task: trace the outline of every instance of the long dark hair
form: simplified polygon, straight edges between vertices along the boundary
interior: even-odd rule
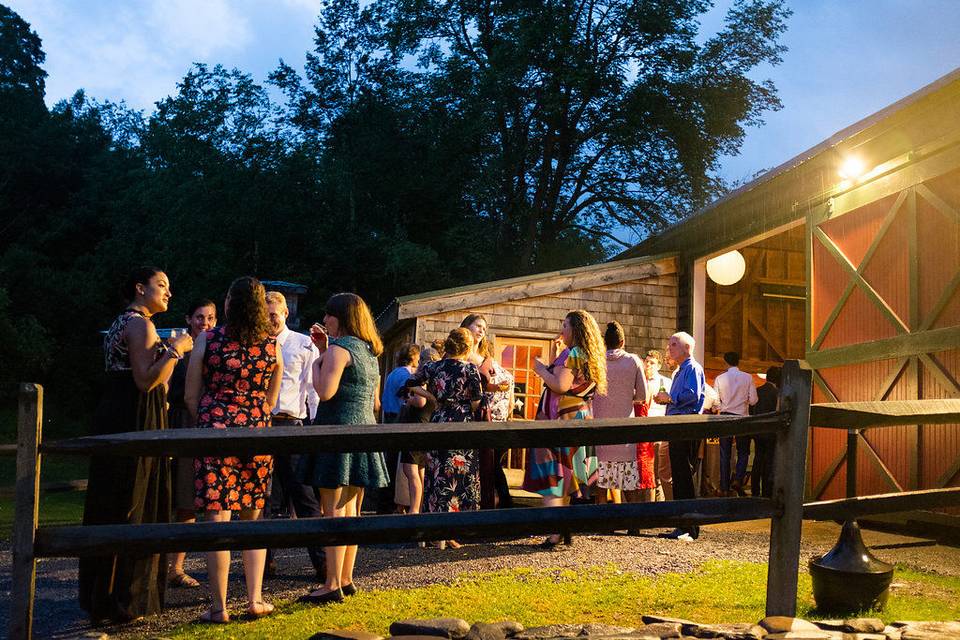
[[[225,312],[225,331],[245,346],[251,346],[264,338],[269,332],[269,324],[265,298],[265,289],[257,278],[250,276],[235,279],[228,290],[229,303]]]
[[[369,307],[361,297],[352,293],[339,293],[329,298],[326,304],[326,313],[338,319],[340,334],[356,337],[363,341],[368,343],[374,356],[379,356],[383,351],[383,345]]]

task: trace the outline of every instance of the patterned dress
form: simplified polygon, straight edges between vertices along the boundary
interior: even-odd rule
[[[480,509],[480,485],[478,452],[473,449],[429,451],[424,483],[425,502],[428,512],[453,512]],[[427,389],[437,398],[438,406],[431,419],[433,423],[473,421],[471,402],[482,399],[481,375],[476,365],[452,359],[445,359],[425,365],[404,384],[409,387],[427,385]]]
[[[264,409],[268,388],[275,371],[277,345],[274,337],[268,337],[251,346],[246,346],[231,337],[223,326],[206,332],[206,350],[203,356],[203,394],[199,401],[197,426],[217,429],[236,428],[265,428],[270,426],[270,413]],[[196,498],[195,506],[206,511],[264,509],[272,467],[272,455],[248,457],[203,457],[194,460]]]
[[[580,491],[582,485],[589,485],[596,481],[597,466],[594,451],[585,447],[557,447],[553,448],[532,448],[528,450],[523,489],[548,497],[562,497],[572,495]],[[586,378],[587,362],[582,351],[577,347],[563,350],[550,367],[564,367],[572,370],[574,374],[573,384],[565,394],[557,394],[545,387],[537,419],[557,420],[586,419],[591,417],[589,402],[596,385]]]

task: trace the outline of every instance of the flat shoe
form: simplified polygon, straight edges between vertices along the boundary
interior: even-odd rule
[[[359,591],[354,584],[350,583],[341,587],[341,591],[345,597],[353,596]]]
[[[314,595],[315,594],[309,594],[302,596],[297,599],[297,602],[318,605],[323,605],[333,603],[342,603],[344,599],[344,595],[341,589],[337,589],[326,593]]]
[[[225,610],[217,610],[209,609],[198,618],[196,622],[200,624],[227,624],[231,621],[228,614]],[[222,619],[213,617],[221,615],[225,617]]]

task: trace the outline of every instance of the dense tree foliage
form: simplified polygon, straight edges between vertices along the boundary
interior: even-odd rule
[[[0,4],[0,336],[0,382],[6,398],[18,380],[39,380],[82,418],[100,365],[99,334],[121,307],[117,286],[130,267],[154,263],[170,273],[175,299],[160,325],[179,325],[188,300],[200,295],[219,299],[234,276],[248,274],[300,282],[311,288],[305,315],[316,315],[329,292],[354,289],[379,309],[395,295],[595,262],[610,256],[625,228],[646,234],[709,200],[723,187],[711,176],[720,155],[737,150],[745,128],[778,104],[774,87],[750,76],[759,65],[778,62],[787,12],[778,0],[739,0],[727,16],[724,30],[708,38],[699,34],[697,18],[710,7],[706,0],[527,0],[507,4],[469,0],[329,0],[317,20],[315,45],[302,72],[283,62],[268,80],[281,92],[279,101],[243,71],[194,64],[171,97],[161,97],[149,115],[78,93],[49,109],[44,105],[44,56],[40,38],[16,13]]]

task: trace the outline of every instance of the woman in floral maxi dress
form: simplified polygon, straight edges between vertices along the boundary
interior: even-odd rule
[[[472,335],[465,329],[459,328],[452,331],[444,343],[444,359],[424,365],[404,386],[414,393],[436,402],[437,408],[430,421],[435,423],[472,421],[474,412],[482,396],[481,378],[477,366],[466,361],[473,343]],[[480,500],[479,462],[477,450],[471,449],[429,450],[424,482],[426,512],[454,512],[479,509]],[[451,539],[448,544],[456,549],[460,545]]]
[[[606,365],[604,344],[596,320],[584,309],[569,312],[562,323],[561,336],[565,348],[550,367],[537,359],[534,372],[543,379],[546,388],[537,419],[561,420],[586,419],[591,418],[590,401],[594,393],[606,393]],[[523,489],[540,494],[546,507],[556,507],[568,504],[571,496],[579,491],[582,484],[589,484],[596,472],[596,458],[593,452],[584,447],[553,447],[549,448],[532,448],[528,450]],[[560,535],[551,535],[543,543],[544,548],[551,548],[560,543]]]

